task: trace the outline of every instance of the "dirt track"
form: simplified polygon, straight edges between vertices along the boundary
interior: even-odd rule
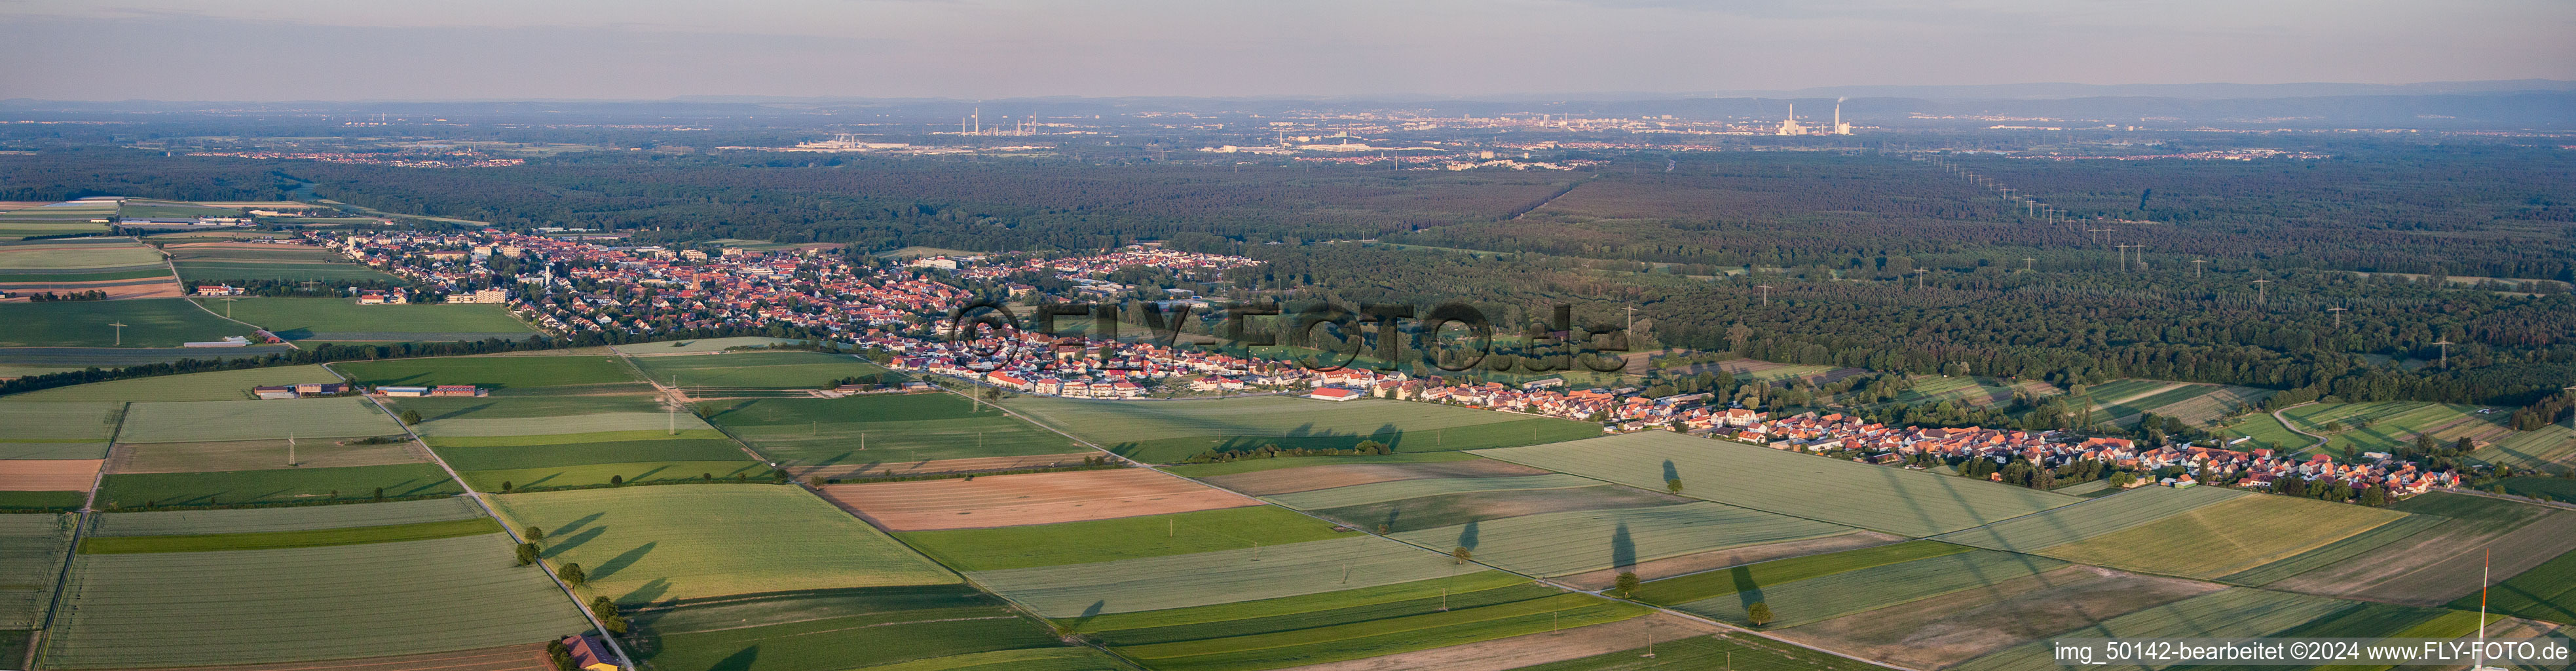
[[[827,485],[820,489],[824,497],[886,529],[902,531],[1002,527],[1106,519],[1259,505],[1260,501],[1147,469],[1116,469],[886,483]]]

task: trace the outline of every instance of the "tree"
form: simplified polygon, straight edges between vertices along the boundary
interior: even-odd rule
[[[510,481],[504,481],[500,487],[501,491],[505,493],[510,492],[513,488],[513,483]]]
[[[622,475],[612,475],[608,483],[613,486],[622,486],[624,482]]]
[[[567,563],[557,570],[557,577],[568,585],[578,587],[586,583],[587,575],[578,563]]]
[[[416,410],[406,409],[400,415],[400,419],[404,425],[416,425],[423,421],[422,417]]]
[[[1665,483],[1668,493],[1678,495],[1683,489],[1683,482],[1678,478],[1668,478]]]
[[[376,487],[374,491],[373,498],[378,501],[383,501],[386,497],[385,491],[383,487]]]
[[[629,629],[628,623],[613,600],[603,595],[594,597],[589,606],[593,614],[607,631],[613,634],[626,634]]]
[[[532,542],[543,540],[545,538],[545,534],[541,527],[530,525],[524,530],[523,535],[527,541]]]
[[[1766,602],[1757,602],[1747,607],[1746,614],[1748,622],[1757,627],[1765,626],[1776,619]]]
[[[540,552],[538,546],[532,542],[519,543],[516,549],[516,555],[519,565],[524,566],[534,564],[539,558]]]
[[[1462,564],[1466,563],[1471,559],[1472,551],[1468,548],[1464,546],[1457,546],[1451,553],[1456,564]]]
[[[1614,587],[1620,591],[1623,597],[1633,596],[1633,592],[1642,586],[1642,582],[1633,571],[1619,573],[1614,582]]]

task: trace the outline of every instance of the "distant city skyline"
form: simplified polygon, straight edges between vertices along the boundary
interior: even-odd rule
[[[1689,2],[1658,0],[1538,0],[1274,3],[1149,1],[1094,4],[920,0],[811,0],[740,4],[593,0],[532,3],[474,0],[419,4],[361,1],[20,0],[0,6],[0,97],[70,100],[655,99],[696,95],[992,98],[1046,96],[1501,96],[1625,91],[1677,93],[1885,85],[2292,83],[2370,83],[2576,78],[2576,3],[2541,0],[2473,0],[2428,7],[2391,1],[2331,2],[1892,0]]]

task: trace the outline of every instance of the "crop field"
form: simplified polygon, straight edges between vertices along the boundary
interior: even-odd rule
[[[2576,466],[2576,432],[2561,424],[2552,424],[2535,431],[2511,433],[2474,452],[2472,457],[2492,464],[2513,466],[2517,468],[2546,468],[2563,472]]]
[[[114,282],[130,280],[170,279],[170,270],[155,263],[131,268],[95,269],[25,272],[0,271],[0,285],[12,285],[7,288],[34,290],[38,289],[69,288],[77,284]]]
[[[247,335],[251,329],[218,317],[178,298],[0,304],[0,347],[92,347],[175,348],[188,341],[216,341],[226,336]],[[195,353],[197,357],[221,356],[225,353]],[[126,325],[120,329],[109,324],[121,322]]]
[[[329,383],[341,381],[318,364],[229,370],[109,381],[46,389],[8,396],[7,401],[78,402],[147,401],[155,402],[248,400],[253,398],[249,391],[252,387],[310,383]]]
[[[1781,637],[1822,648],[1923,669],[1941,668],[2074,628],[2144,609],[2216,592],[2224,586],[2187,580],[2139,575],[2081,566],[2071,566],[1774,632]]]
[[[970,473],[1081,466],[1088,459],[1103,456],[1095,451],[1048,455],[1034,455],[915,461],[900,463],[856,463],[838,467],[815,467],[790,469],[797,479],[817,478],[836,479],[872,476],[901,476],[939,474]]]
[[[106,459],[109,455],[110,444],[102,442],[55,443],[20,442],[0,442],[0,460],[29,459]]]
[[[1433,579],[1474,572],[1448,556],[1377,537],[1355,536],[1292,544],[1089,563],[969,572],[976,583],[1028,606],[1044,617],[1057,618],[1178,608],[1348,590]]]
[[[1438,550],[1461,546],[1470,549],[1478,560],[1520,573],[1553,576],[1634,565],[1640,562],[1718,549],[1837,535],[1854,531],[1848,527],[1704,502],[1623,510],[1597,510],[1551,513],[1472,522],[1463,525],[1397,533],[1395,538]]]
[[[1086,649],[1068,648],[1038,623],[1017,615],[1003,601],[960,583],[792,593],[634,612],[629,617],[635,632],[627,643],[645,669],[672,671],[710,669],[758,669],[762,671],[834,671],[860,665],[898,664],[894,668],[951,669],[1003,663],[994,669],[1117,669]]]
[[[159,251],[128,238],[111,238],[94,240],[25,242],[0,246],[0,272],[14,272],[123,267],[163,263],[163,255]]]
[[[109,473],[173,473],[207,471],[237,471],[282,468],[322,468],[430,462],[429,456],[409,440],[376,444],[357,444],[325,438],[185,443],[123,443],[114,447],[106,467]]]
[[[2246,588],[2233,588],[2203,596],[2148,608],[2051,636],[2094,638],[2244,638],[2269,635],[2332,616],[2353,607],[2355,603],[2319,597]],[[2047,671],[2060,668],[2044,638],[1975,659],[1954,668],[1964,671]],[[2103,665],[2106,670],[2138,667]]]
[[[329,438],[401,435],[403,427],[375,407],[358,398],[319,398],[315,399],[133,403],[129,408],[118,434],[119,443],[231,441],[296,438]]]
[[[2560,478],[2526,476],[2504,479],[2490,485],[2489,490],[2500,493],[2562,503],[2576,503],[2576,482]]]
[[[641,484],[657,483],[730,481],[737,482],[765,482],[773,477],[773,469],[761,462],[744,460],[720,460],[716,461],[660,461],[570,465],[536,468],[459,471],[466,484],[479,492],[497,492],[527,489],[592,486],[626,483]]]
[[[80,509],[87,499],[86,493],[78,491],[14,491],[0,490],[0,511],[15,513],[36,512],[72,512]]]
[[[433,450],[453,468],[463,471],[538,469],[595,464],[696,461],[735,461],[749,458],[738,445],[729,440],[702,438],[678,438],[584,442],[550,445],[504,446],[436,446]]]
[[[2277,495],[2248,495],[2197,508],[2142,525],[2046,549],[2046,555],[2078,562],[2169,575],[2209,579],[2236,573],[2294,556],[2405,517],[2401,512]]]
[[[465,498],[447,498],[352,505],[307,506],[297,507],[169,511],[101,514],[94,519],[86,537],[111,537],[254,533],[316,530],[481,519],[488,519],[479,507]]]
[[[1838,552],[1780,559],[1749,564],[1724,571],[1704,572],[1647,582],[1635,595],[1637,600],[1654,605],[1669,606],[1737,593],[1763,585],[1777,584],[1927,558],[1970,552],[1976,548],[1923,540],[1918,540]]]
[[[1979,407],[2008,402],[2012,398],[2014,387],[2005,381],[1974,377],[1927,377],[1915,378],[1912,387],[1891,398],[1888,404],[1922,405],[1949,402],[1962,407]]]
[[[1242,473],[1210,474],[1202,472],[1206,467],[1231,464],[1200,464],[1177,467],[1172,472],[1193,476],[1215,485],[1259,496],[1281,495],[1333,488],[1344,488],[1391,482],[1428,479],[1511,478],[1550,475],[1549,471],[1464,454],[1435,452],[1418,454],[1443,457],[1438,461],[1345,463],[1347,457],[1289,457],[1288,460],[1313,459],[1315,465],[1300,465]],[[1253,461],[1278,461],[1274,458]]]
[[[1281,447],[1348,448],[1362,440],[1374,440],[1402,452],[1428,452],[1539,444],[1598,436],[1597,425],[1432,404],[1372,399],[1336,402],[1278,396],[1151,402],[1098,401],[1025,396],[1002,402],[1014,411],[1129,457],[1149,462],[1175,462],[1209,449],[1245,450],[1272,443]]]
[[[1156,671],[1246,671],[1362,658],[1550,631],[1559,627],[1580,627],[1640,617],[1652,611],[1644,607],[1583,594],[1562,594],[1514,602],[1431,611],[1372,620],[1254,634],[1112,647],[1115,651]]]
[[[392,283],[398,281],[392,276],[361,265],[342,263],[310,263],[222,260],[184,260],[191,257],[181,256],[174,264],[182,278],[190,281],[223,282],[250,280],[294,281],[380,281]]]
[[[2439,605],[2475,591],[2489,550],[2494,556],[2493,577],[2509,578],[2576,548],[2576,512],[2497,499],[2433,491],[2392,505],[2393,509],[2442,517],[2445,523],[2388,543],[2371,553],[2369,561],[2336,563],[2268,584],[2266,588],[2423,606]]]
[[[81,460],[69,459],[39,460],[17,459],[13,460],[0,460],[0,491],[87,491],[97,479],[103,460]]]
[[[481,397],[434,397],[385,399],[397,409],[417,411],[425,421],[555,418],[605,413],[666,413],[673,407],[641,385],[611,385],[580,389],[541,388],[512,390]]]
[[[1683,505],[1702,501],[1616,485],[1599,484],[1589,487],[1486,491],[1439,495],[1308,511],[1359,528],[1383,528],[1389,532],[1404,532],[1460,525],[1474,522],[1538,514]]]
[[[398,542],[495,534],[503,531],[498,524],[486,516],[471,519],[329,529],[237,533],[83,538],[79,551],[84,554],[106,554],[259,550]]]
[[[1420,464],[1455,462],[1479,462],[1504,463],[1462,452],[1414,452],[1383,455],[1323,456],[1277,456],[1262,458],[1246,458],[1228,462],[1168,465],[1161,470],[1187,477],[1203,479],[1323,465]],[[1546,471],[1509,464],[1505,465],[1526,470],[1516,474],[1538,474]]]
[[[464,489],[434,464],[413,464],[325,468],[302,468],[217,472],[109,474],[102,479],[96,498],[101,509],[138,509],[150,506],[230,505],[234,504],[370,500],[379,487],[387,498],[459,494]]]
[[[1650,431],[1557,444],[1474,451],[1481,456],[1649,489],[1663,489],[1670,478],[1684,482],[1683,495],[1743,507],[1909,536],[1929,536],[1973,527],[2082,501],[2075,497],[1969,479],[1833,459],[1686,436],[1666,431]]]
[[[1332,525],[1270,505],[1028,526],[900,532],[895,536],[945,565],[963,571],[983,571],[1091,563],[1285,545],[1350,537],[1352,532],[1336,531]]]
[[[60,403],[25,403],[0,400],[0,437],[7,442],[50,443],[107,442],[114,432],[116,412],[123,406],[116,403],[94,402]]]
[[[734,347],[766,347],[780,345],[794,345],[808,341],[784,338],[754,337],[731,337],[676,341],[626,344],[612,346],[618,353],[630,356],[645,356],[687,354],[701,354],[721,352]]]
[[[2428,434],[2447,447],[2462,437],[2472,438],[2481,446],[2509,435],[2509,409],[2486,414],[2478,414],[2479,406],[2399,401],[2368,403],[2312,404],[2284,410],[2282,414],[2308,433],[2329,437],[2328,449],[2336,451],[2349,447],[2359,451],[2393,451],[2400,447],[2414,445],[2417,434]],[[2328,424],[2341,425],[2342,431],[2326,431]]]
[[[2344,563],[2369,554],[2392,543],[2452,522],[2449,518],[2425,514],[2414,514],[2323,546],[2250,569],[2217,578],[2220,582],[2250,586],[2263,586],[2306,572]]]
[[[2489,592],[2487,607],[2493,612],[2560,623],[2576,623],[2576,551],[2571,551],[2496,584]],[[2464,596],[2449,605],[2453,608],[2473,608],[2476,594]]]
[[[1085,521],[1261,505],[1259,500],[1147,469],[1124,469],[1005,475],[973,479],[951,479],[823,486],[822,496],[886,529],[904,531],[979,528]]]
[[[293,351],[292,347],[282,344],[224,348],[220,354],[210,355],[206,349],[177,347],[157,348],[95,347],[0,347],[0,369],[31,375],[92,367],[110,368],[152,363],[162,363],[193,359],[244,359]],[[6,316],[7,310],[0,310],[0,316]]]
[[[1828,375],[1840,369],[1831,366],[1790,364],[1750,359],[1735,359],[1718,362],[1713,365],[1734,375],[1740,380],[1757,380],[1767,382],[1776,382],[1804,377]]]
[[[32,629],[40,622],[45,606],[53,596],[52,590],[71,540],[74,519],[72,515],[10,514],[0,516],[0,631]],[[0,664],[15,666],[13,661],[0,657]]]
[[[559,416],[506,417],[484,418],[463,417],[425,421],[411,427],[422,436],[439,439],[438,444],[448,444],[444,439],[466,437],[497,437],[638,432],[650,433],[657,431],[676,437],[688,432],[713,430],[704,422],[690,415],[665,412],[603,412],[599,413]]]
[[[2163,416],[2177,418],[2189,424],[2203,426],[2228,414],[2257,406],[2276,392],[2272,390],[2237,386],[2196,384],[2190,389],[2190,393],[2181,395],[2161,395],[2143,400],[2138,404],[2141,410]]]
[[[964,397],[945,393],[846,397],[838,399],[802,398],[770,398],[704,402],[697,407],[706,417],[783,466],[855,471],[872,471],[928,460],[1060,454],[1089,451],[1089,447],[987,407],[974,412],[975,403]]]
[[[1752,604],[1766,603],[1777,619],[1766,626],[1791,627],[1969,589],[1991,587],[2010,580],[2044,573],[2068,566],[2064,561],[1990,550],[1970,550],[1778,583],[1748,582],[1749,587],[1732,593],[1674,605],[1677,610],[1749,626],[1745,613]]]
[[[230,304],[232,319],[257,325],[290,340],[377,340],[385,338],[370,337],[352,338],[334,334],[437,334],[455,339],[477,339],[488,336],[516,339],[534,332],[510,314],[506,307],[495,304],[438,304],[358,305],[354,300],[339,298],[250,298]],[[216,311],[226,310],[226,305],[208,299],[195,299]],[[453,338],[460,333],[474,338]]]
[[[613,357],[591,356],[517,356],[513,357],[438,357],[337,363],[333,364],[361,385],[421,386],[470,384],[488,388],[518,388],[602,384],[641,381],[633,369]]]
[[[1734,671],[1886,671],[1883,667],[1836,656],[1819,654],[1806,649],[1749,634],[1719,633],[1683,638],[1658,637],[1653,647],[1654,657],[1645,657],[1646,648],[1642,646],[1577,658],[1521,667],[1513,671],[1657,671],[1718,668]]]
[[[507,436],[467,436],[425,437],[424,441],[435,448],[464,447],[576,446],[587,443],[612,443],[630,441],[689,440],[727,440],[722,432],[709,429],[682,431],[675,435],[663,429],[646,430]]]
[[[680,357],[642,357],[634,360],[654,381],[667,385],[689,388],[789,388],[804,389],[827,388],[834,380],[885,373],[886,369],[850,355],[790,351],[786,352],[749,352]]]
[[[536,526],[545,529],[544,557],[557,565],[579,563],[587,570],[592,589],[627,604],[799,589],[818,589],[954,583],[957,576],[801,489],[786,486],[713,484],[596,489],[510,494],[491,498],[494,506],[517,527]],[[794,530],[796,542],[776,542],[778,530]]]
[[[2286,453],[2309,453],[2318,441],[2291,430],[2269,413],[2252,413],[2238,419],[2234,424],[2214,430],[2215,435],[2231,438],[2242,437],[2253,439],[2246,443],[2234,445],[2230,449],[2245,450],[2267,448]]]
[[[1996,550],[2043,553],[2044,549],[2126,529],[2248,494],[2240,490],[2199,487],[2181,489],[2147,486],[2027,516],[1939,536],[1935,540]]]
[[[1448,494],[1495,491],[1558,489],[1598,486],[1603,482],[1575,476],[1552,474],[1508,477],[1433,478],[1393,481],[1270,495],[1268,499],[1292,508],[1303,510],[1352,506]]]
[[[1449,577],[1311,594],[1192,607],[1064,618],[1056,621],[1111,644],[1139,644],[1300,628],[1293,623],[1368,614],[1374,607],[1394,605],[1398,610],[1425,599],[1436,601],[1444,595],[1460,599],[1459,604],[1502,603],[1562,594],[1563,590],[1540,585],[1524,577],[1500,571],[1480,570]],[[1282,622],[1293,624],[1283,628],[1273,626]]]
[[[516,567],[504,535],[488,534],[441,539],[289,549],[77,555],[44,656],[57,668],[145,667],[276,662],[426,653],[535,642],[587,626],[573,606],[537,567]]]

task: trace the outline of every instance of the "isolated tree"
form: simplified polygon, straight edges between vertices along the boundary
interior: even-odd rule
[[[624,482],[622,475],[612,475],[608,483],[614,486],[622,486]]]
[[[1618,573],[1613,586],[1620,591],[1623,597],[1633,596],[1633,592],[1642,587],[1642,580],[1632,571]]]
[[[523,535],[527,541],[532,542],[543,540],[545,537],[545,533],[542,528],[534,525],[530,525],[524,530]]]
[[[534,542],[524,542],[519,544],[516,549],[516,554],[519,565],[524,566],[534,564],[539,558],[540,550]]]
[[[510,481],[504,481],[501,485],[500,490],[505,493],[510,492],[513,488],[513,483]]]
[[[1678,478],[1668,478],[1665,483],[1667,488],[1668,493],[1678,495],[1683,489],[1683,482]]]
[[[1748,607],[1746,613],[1748,622],[1757,627],[1765,626],[1776,619],[1766,602],[1756,602]]]
[[[384,500],[386,497],[385,491],[383,487],[375,487],[373,499],[380,501]]]
[[[1383,535],[1391,533],[1391,525],[1382,523],[1377,526],[1377,533]]]
[[[568,585],[578,587],[584,584],[587,579],[587,575],[578,563],[567,563],[557,570],[557,577]]]
[[[1471,558],[1472,552],[1469,548],[1462,546],[1457,546],[1451,553],[1456,564],[1463,564],[1468,562]]]
[[[406,409],[400,415],[400,419],[404,425],[414,425],[419,424],[422,420],[421,415],[415,410]]]

